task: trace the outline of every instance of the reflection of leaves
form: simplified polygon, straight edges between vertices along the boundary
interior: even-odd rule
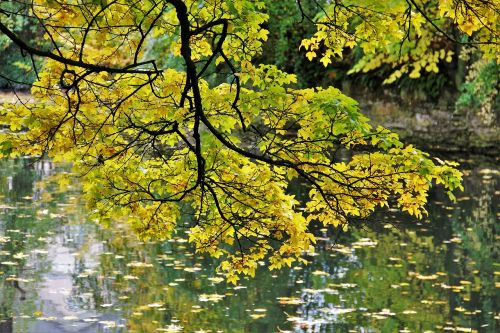
[[[342,240],[333,248],[328,237],[318,239],[328,251],[318,251],[315,256],[308,256],[309,265],[270,275],[264,272],[236,287],[229,286],[219,275],[213,276],[216,260],[196,255],[179,230],[179,238],[169,242],[140,242],[122,224],[108,230],[87,228],[84,239],[77,243],[79,269],[74,275],[74,298],[100,313],[120,309],[127,322],[128,329],[143,332],[165,331],[182,326],[181,331],[261,332],[264,324],[285,332],[321,331],[336,327],[340,330],[407,331],[479,329],[479,324],[491,325],[481,330],[495,332],[496,325],[491,303],[498,287],[498,266],[491,262],[496,253],[492,241],[499,240],[493,231],[495,222],[492,198],[485,193],[481,197],[468,191],[469,200],[459,200],[462,212],[449,211],[445,204],[429,206],[431,223],[420,228],[398,229],[391,227],[379,232],[367,230],[352,230],[349,241]],[[4,281],[33,285],[32,276],[17,273],[25,264],[27,254],[45,263],[46,247],[57,233],[61,221],[52,219],[51,215],[60,214],[70,221],[72,212],[78,212],[76,205],[64,206],[68,200],[62,193],[54,196],[53,201],[33,209],[32,202],[6,202],[17,209],[0,212],[0,223],[9,223],[0,239],[0,261],[15,262],[18,266],[1,266],[6,273],[0,276],[0,284]],[[86,254],[97,245],[101,248],[98,262],[91,267]],[[106,328],[106,321],[87,317],[84,321],[100,322]],[[39,216],[32,213],[45,208],[47,213]],[[2,301],[14,295],[0,294]],[[15,213],[17,220],[4,220]],[[16,276],[8,278],[13,268]],[[70,317],[57,320],[77,320]],[[19,245],[7,248],[13,242]],[[39,316],[50,317],[47,312]]]

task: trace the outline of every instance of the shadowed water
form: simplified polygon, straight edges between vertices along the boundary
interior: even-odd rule
[[[47,162],[33,162],[26,159],[0,161],[0,333],[23,332],[43,333],[76,332],[335,332],[494,332],[500,331],[499,316],[500,263],[499,258],[499,209],[500,197],[498,160],[462,159],[465,191],[459,194],[457,203],[451,204],[438,189],[431,193],[428,219],[418,222],[390,211],[378,214],[364,227],[353,228],[333,242],[336,232],[318,228],[319,241],[316,253],[307,255],[309,265],[271,272],[263,267],[254,279],[243,279],[239,286],[228,285],[216,272],[217,261],[194,253],[182,232],[169,242],[141,243],[124,225],[116,224],[106,231],[87,220],[76,182],[68,187],[60,176],[66,169]]]

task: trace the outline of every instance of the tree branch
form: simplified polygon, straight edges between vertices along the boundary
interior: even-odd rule
[[[134,64],[120,68],[86,63],[85,62],[71,59],[32,47],[28,45],[22,40],[6,26],[0,22],[0,31],[4,34],[22,50],[30,54],[47,58],[57,61],[63,64],[79,67],[95,72],[121,73],[138,74],[159,74],[159,70],[154,70],[132,69],[151,62],[153,61],[148,61]]]

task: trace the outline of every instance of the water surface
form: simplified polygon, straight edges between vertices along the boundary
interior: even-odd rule
[[[254,279],[244,279],[239,286],[228,285],[216,272],[217,261],[196,254],[180,232],[170,241],[145,243],[139,241],[124,225],[116,224],[105,230],[87,219],[77,188],[58,183],[57,177],[66,169],[47,162],[35,162],[25,159],[0,161],[0,333],[22,332],[45,333],[72,332],[251,332],[496,332],[500,331],[499,310],[500,265],[499,256],[499,208],[500,198],[498,161],[461,158],[465,174],[465,192],[459,194],[457,204],[451,204],[440,190],[431,192],[428,219],[419,222],[389,211],[378,214],[363,227],[353,228],[339,237],[331,230],[318,230],[319,239],[317,253],[308,255],[309,265],[271,272],[263,267]]]

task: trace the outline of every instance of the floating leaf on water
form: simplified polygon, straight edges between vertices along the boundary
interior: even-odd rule
[[[344,314],[356,311],[356,309],[350,308],[346,308],[335,307],[331,308],[321,308],[320,311],[327,314],[334,315]]]
[[[382,315],[393,316],[396,314],[392,312],[391,313],[390,309],[382,309],[378,314]]]
[[[344,254],[349,255],[353,254],[353,249],[351,248],[339,245],[332,247],[332,251],[338,252]]]
[[[409,315],[413,314],[417,314],[417,311],[411,310],[406,310],[401,313]]]
[[[390,316],[395,316],[395,313],[390,311],[390,309],[383,309],[379,312],[370,314],[372,318],[379,319],[381,320],[386,319]]]
[[[153,267],[153,264],[149,263],[142,262],[138,262],[134,261],[127,264],[127,267],[138,268]]]
[[[257,313],[259,314],[252,313],[254,314],[250,314],[250,317],[255,320],[258,319],[263,318],[267,315],[264,313]]]
[[[15,254],[14,253],[13,258],[18,259],[24,259],[28,257],[30,255],[25,254],[21,252]]]
[[[330,288],[326,287],[328,288],[321,289],[317,289],[307,288],[302,289],[301,292],[305,293],[314,294],[323,293],[334,294],[338,294],[338,290]]]
[[[197,305],[193,305],[191,311],[193,313],[198,313],[203,311],[204,310],[201,306]]]
[[[496,175],[500,174],[500,171],[495,169],[488,169],[486,168],[481,170],[480,169],[479,174],[484,175],[489,175],[493,174]]]
[[[225,280],[223,279],[225,278],[219,277],[211,277],[207,279],[215,284],[217,284]]]
[[[171,333],[182,332],[183,328],[184,327],[175,324],[171,324],[163,328],[157,328],[156,331],[165,332]]]
[[[320,289],[305,288],[300,291],[304,293],[314,294],[321,293],[322,290]]]
[[[457,327],[447,326],[442,328],[444,332],[445,331],[463,332],[478,332],[471,328]]]
[[[236,290],[245,289],[247,288],[247,286],[237,285],[239,286],[236,286],[232,289]]]
[[[99,321],[98,323],[104,326],[104,328],[113,328],[117,327],[117,326],[116,322],[112,321]]]
[[[13,276],[9,276],[11,277],[6,278],[6,281],[16,281],[20,282],[25,283],[33,282],[35,280],[30,279],[26,279]]]
[[[429,299],[425,299],[427,300],[423,300],[419,301],[423,304],[434,305],[443,305],[448,303],[445,301],[435,300]]]
[[[90,274],[85,272],[79,274],[78,273],[77,278],[85,278],[89,277]]]
[[[327,288],[322,289],[322,292],[329,294],[339,294],[338,290],[330,288],[327,287]]]
[[[277,298],[279,304],[296,305],[302,304],[306,303],[300,298],[292,297],[279,297]]]
[[[201,268],[199,267],[188,267],[184,268],[185,273],[186,272],[193,273],[201,270]]]
[[[340,288],[346,289],[350,288],[354,288],[357,287],[357,284],[351,283],[342,283],[338,285],[334,285],[334,286],[338,286]]]
[[[362,238],[357,241],[353,243],[352,242],[352,246],[357,247],[373,247],[377,245],[378,243],[375,241],[373,241],[368,238]]]
[[[147,305],[147,307],[152,308],[161,308],[163,305],[163,303],[155,302],[157,303],[151,303]]]
[[[452,286],[448,285],[444,283],[442,283],[438,285],[440,286],[440,287],[444,289],[451,289],[454,287]]]
[[[438,278],[438,275],[436,274],[429,275],[425,275],[417,274],[415,277],[420,280],[434,280]]]
[[[225,296],[226,295],[214,294],[201,294],[199,297],[199,301],[204,302],[214,302],[216,303],[223,299]]]
[[[292,322],[298,326],[302,329],[310,327],[312,327],[325,324],[328,321],[321,319],[314,319],[304,318],[293,316],[289,316],[286,320]]]

